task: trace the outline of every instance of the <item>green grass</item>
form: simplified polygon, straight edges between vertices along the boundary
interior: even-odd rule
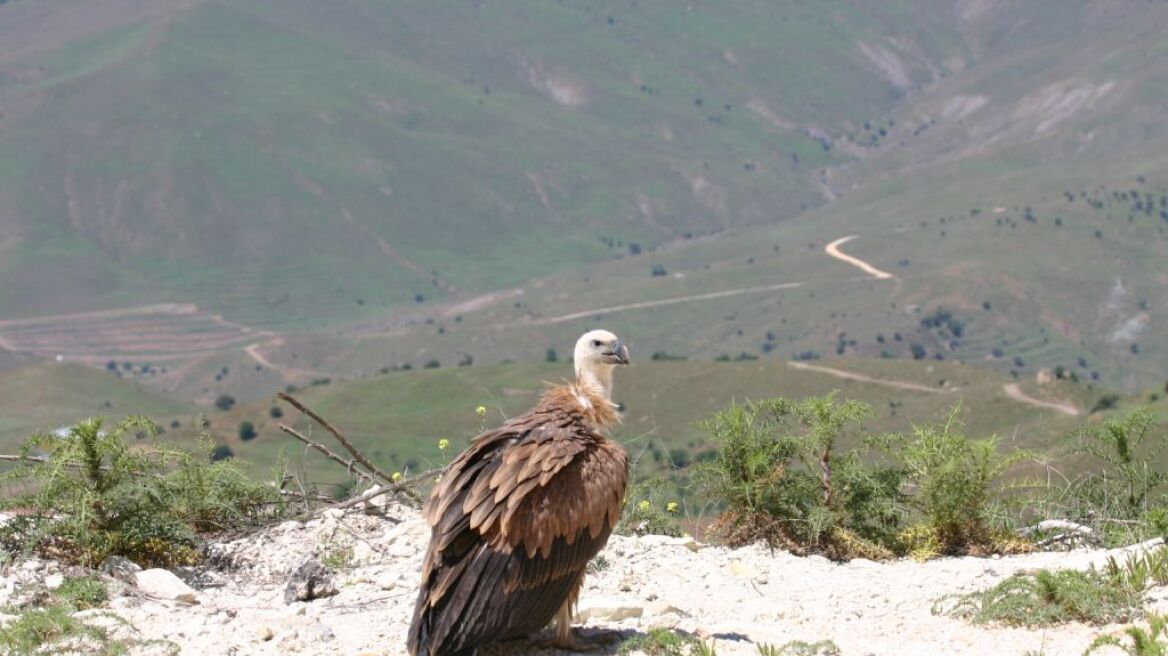
[[[79,420],[97,415],[120,416],[131,414],[147,415],[161,419],[180,416],[185,423],[196,409],[192,406],[172,399],[158,392],[129,381],[121,380],[111,374],[75,364],[46,362],[0,371],[0,446],[4,453],[14,453],[17,443],[39,429],[52,430],[70,425]]]
[[[954,404],[960,402],[969,435],[1001,435],[1003,449],[1030,448],[1040,451],[1060,448],[1060,438],[1078,424],[1073,418],[1031,408],[1005,399],[1000,392],[1003,379],[991,373],[954,364],[874,361],[866,363],[874,372],[882,369],[899,379],[934,384],[938,375],[963,384],[959,392],[936,394],[893,389],[878,385],[842,380],[822,373],[796,370],[775,359],[738,363],[644,361],[634,354],[634,365],[617,372],[614,398],[627,406],[623,422],[613,433],[641,463],[642,472],[669,474],[668,451],[680,447],[692,457],[713,447],[699,423],[733,400],[761,399],[781,395],[799,399],[840,389],[844,398],[862,400],[875,406],[874,416],[863,424],[866,432],[907,431],[914,423],[944,421]],[[556,383],[571,375],[570,364],[562,362],[443,368],[396,373],[364,380],[306,387],[295,395],[343,431],[361,449],[385,469],[418,471],[445,462],[437,440],[448,437],[455,452],[462,449],[473,435],[533,407],[546,382]],[[230,445],[237,455],[263,471],[282,451],[299,462],[300,447],[279,432],[269,414],[270,400],[242,403],[228,413],[211,413],[215,433]],[[309,455],[306,463],[316,480],[339,480],[344,474],[334,465]],[[245,443],[236,439],[240,421],[252,421],[260,436]],[[280,421],[315,431],[289,407]],[[864,361],[844,360],[821,363],[846,368]],[[481,404],[489,409],[482,419],[474,410]],[[895,414],[888,401],[896,401]]]
[[[1076,621],[1098,625],[1130,621],[1143,614],[1144,597],[1148,588],[1168,582],[1168,552],[1162,548],[1142,554],[1131,554],[1123,563],[1111,558],[1102,569],[1074,570],[1053,570],[1042,569],[1032,573],[1017,574],[986,590],[957,597],[947,614],[967,619],[975,623],[999,623],[1016,626],[1047,626]],[[945,605],[948,600],[941,600],[937,606]]]

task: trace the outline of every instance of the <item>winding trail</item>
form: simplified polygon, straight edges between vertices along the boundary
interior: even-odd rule
[[[244,347],[244,352],[256,362],[261,365],[276,372],[287,380],[293,380],[297,378],[326,377],[343,379],[344,377],[337,374],[277,364],[267,358],[260,349],[264,347],[278,347],[283,345],[285,341],[282,337],[276,337],[265,342],[255,342]]]
[[[877,279],[892,279],[897,277],[888,272],[879,269],[860,259],[842,252],[838,247],[858,237],[858,235],[850,235],[838,239],[828,244],[825,248],[825,252],[830,256],[845,262],[859,268],[871,276]]]
[[[788,366],[797,369],[818,372],[839,378],[894,388],[933,394],[942,394],[955,392],[960,388],[937,388],[910,382],[882,379],[831,367],[809,364],[797,361],[788,361]],[[1056,411],[1071,416],[1078,416],[1082,413],[1077,407],[1066,401],[1046,401],[1026,395],[1017,383],[1008,383],[1003,386],[1003,391],[1011,400],[1038,408]]]
[[[808,364],[804,362],[788,361],[788,366],[796,369],[812,371],[822,373],[840,378],[878,385],[933,394],[942,394],[954,392],[959,388],[937,388],[910,382],[882,379],[834,368]]]
[[[1004,393],[1010,398],[1014,400],[1034,407],[1054,410],[1070,416],[1078,416],[1082,413],[1077,407],[1068,402],[1046,401],[1032,397],[1024,393],[1017,383],[1008,383],[1003,386]]]
[[[511,324],[502,325],[498,327],[507,327],[556,324],[587,317],[597,314],[609,314],[617,312],[663,306],[681,303],[708,300],[759,292],[775,291],[795,288],[803,286],[803,282],[793,282],[770,285],[759,286],[684,296],[604,307]]]

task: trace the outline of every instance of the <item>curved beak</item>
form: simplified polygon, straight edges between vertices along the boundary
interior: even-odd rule
[[[629,362],[629,351],[626,345],[618,340],[612,344],[611,353],[607,354],[610,362],[616,364],[627,365]]]

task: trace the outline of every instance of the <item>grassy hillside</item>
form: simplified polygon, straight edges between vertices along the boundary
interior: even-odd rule
[[[872,433],[908,429],[912,424],[943,420],[958,403],[971,434],[1001,436],[1006,448],[1026,447],[1053,453],[1062,452],[1064,435],[1087,418],[1029,406],[1009,399],[1003,391],[1004,379],[989,372],[947,363],[896,363],[878,360],[834,360],[819,364],[923,389],[904,389],[884,384],[843,379],[826,372],[799,369],[773,359],[750,362],[639,362],[619,372],[614,398],[627,406],[623,423],[614,434],[639,461],[642,474],[671,471],[671,460],[688,461],[710,447],[700,422],[730,402],[784,395],[797,398],[840,390],[842,396],[871,402],[876,412],[865,428]],[[501,365],[400,373],[357,382],[314,386],[296,393],[297,397],[331,421],[378,463],[390,470],[429,468],[458,452],[471,436],[533,406],[546,382],[558,382],[570,369],[566,363]],[[344,477],[338,466],[311,455],[275,428],[280,420],[310,431],[314,428],[285,404],[283,417],[272,419],[267,401],[240,405],[229,412],[210,415],[217,434],[239,456],[263,470],[282,453],[296,466],[305,465],[312,480],[334,481]],[[1063,382],[1040,387],[1025,386],[1027,394],[1089,408],[1099,394],[1084,386]],[[254,423],[259,437],[245,442],[237,438],[239,422],[247,420]],[[442,437],[451,440],[451,453],[443,454],[437,446]],[[475,414],[479,404],[488,408],[485,418]]]
[[[705,362],[748,354],[767,363],[844,356],[973,363],[1024,383],[1047,369],[1129,393],[1164,387],[1168,309],[1168,130],[1161,119],[1168,101],[1168,6],[1143,0],[1004,3],[689,2],[526,2],[444,6],[431,3],[168,0],[144,8],[133,0],[95,0],[84,7],[46,0],[0,6],[0,348],[104,366],[113,361],[139,381],[206,407],[221,393],[254,400],[290,383],[375,377],[401,366],[542,362],[551,348],[563,357],[578,334],[601,321],[633,343],[638,354],[680,355]],[[855,234],[841,249],[894,276],[879,280],[823,252],[828,242]]]
[[[148,300],[188,300],[257,326],[314,327],[461,290],[489,290],[518,283],[571,264],[605,259],[634,242],[647,248],[686,234],[702,234],[789,217],[823,201],[811,179],[816,168],[848,159],[830,148],[824,135],[889,110],[910,87],[936,79],[947,59],[964,54],[959,35],[940,13],[898,2],[871,9],[751,1],[728,15],[718,3],[699,3],[684,10],[669,3],[520,3],[443,7],[428,3],[183,2],[140,19],[116,2],[104,9],[123,24],[82,35],[44,36],[57,46],[15,51],[0,70],[0,103],[6,105],[0,148],[0,219],[9,235],[0,304],[8,313],[42,313]],[[73,6],[51,3],[14,3],[3,9],[13,26],[66,24]],[[875,63],[906,19],[928,37],[905,43],[913,56],[888,79]]]
[[[14,453],[17,445],[26,437],[39,430],[50,430],[69,425],[81,419],[102,415],[116,420],[128,414],[147,415],[165,423],[168,418],[178,418],[186,424],[194,412],[194,407],[173,400],[132,382],[121,380],[110,374],[76,364],[43,363],[0,371],[0,453]]]

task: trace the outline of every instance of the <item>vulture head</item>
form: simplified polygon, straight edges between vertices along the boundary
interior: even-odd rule
[[[612,385],[612,373],[615,366],[629,364],[629,350],[616,335],[606,330],[594,330],[586,333],[578,339],[574,351],[574,364],[578,384],[592,392],[599,394],[606,399],[611,399]]]

